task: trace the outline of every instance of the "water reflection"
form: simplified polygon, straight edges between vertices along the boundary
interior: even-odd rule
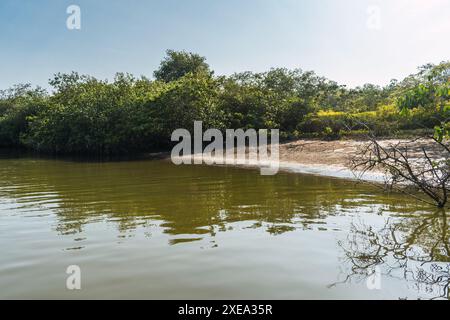
[[[344,253],[344,265],[348,266],[347,274],[343,283],[354,281],[366,280],[374,268],[379,267],[384,277],[401,277],[413,285],[421,298],[437,299],[439,298],[450,299],[449,287],[450,283],[450,257],[449,218],[444,211],[439,211],[432,215],[424,214],[414,219],[408,218],[386,218],[383,227],[377,228],[368,224],[361,219],[352,222],[349,234],[344,241],[338,241]]]
[[[301,228],[305,229],[320,227],[324,219],[330,216],[355,214],[355,208],[360,212],[376,212],[380,210],[405,213],[417,211],[417,204],[411,204],[401,196],[388,196],[374,192],[370,188],[347,181],[310,176],[282,174],[273,177],[261,176],[250,170],[227,168],[188,166],[176,167],[166,161],[146,161],[107,163],[81,163],[64,161],[26,160],[11,160],[0,168],[0,178],[2,182],[0,196],[13,201],[10,205],[27,212],[41,213],[48,209],[56,214],[58,219],[56,230],[62,234],[82,233],[84,225],[105,219],[116,224],[119,231],[126,232],[157,220],[166,233],[173,235],[213,235],[218,231],[225,231],[230,223],[240,221],[252,221],[254,226],[264,227],[268,233],[275,235]]]

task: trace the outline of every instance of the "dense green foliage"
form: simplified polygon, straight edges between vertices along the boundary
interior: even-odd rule
[[[49,82],[53,89],[51,93],[39,88],[32,88],[28,85],[20,85],[0,92],[0,147],[24,147],[43,152],[109,154],[145,151],[170,147],[170,134],[177,128],[192,129],[194,120],[202,120],[205,128],[280,128],[282,138],[311,137],[322,137],[335,138],[371,130],[378,135],[394,135],[400,131],[418,129],[436,129],[436,134],[443,137],[448,134],[448,125],[445,119],[449,116],[450,95],[449,90],[450,62],[422,67],[418,73],[410,76],[400,82],[393,81],[384,88],[369,84],[351,89],[315,74],[311,71],[276,69],[263,73],[244,72],[227,77],[215,77],[203,57],[192,53],[169,51],[155,74],[156,81],[118,73],[112,82],[102,81],[89,76],[82,76],[76,73],[55,75]]]
[[[206,62],[206,58],[194,53],[190,53],[182,51],[167,50],[166,53],[167,55],[161,63],[159,68],[154,72],[154,76],[157,80],[162,81],[168,82],[177,80],[189,73],[206,73],[212,75],[209,66]]]
[[[398,106],[403,114],[409,114],[410,110],[420,109],[430,111],[428,112],[437,113],[435,117],[439,122],[435,127],[435,135],[438,141],[449,138],[450,134],[450,68],[449,64],[444,63],[436,67],[430,66],[422,69],[420,73],[421,78],[419,83],[407,89],[405,92],[397,101]]]

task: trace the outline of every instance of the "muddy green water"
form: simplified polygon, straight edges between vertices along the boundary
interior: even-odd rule
[[[449,232],[450,219],[444,212],[425,207],[401,195],[386,195],[373,188],[350,181],[305,175],[284,173],[269,177],[260,175],[258,170],[223,167],[197,166],[175,166],[164,160],[113,162],[86,162],[6,156],[0,158],[0,298],[60,298],[67,299],[90,298],[114,298],[239,299],[243,298],[266,299],[387,299],[448,298],[450,269]],[[68,265],[78,265],[81,270],[81,290],[67,290],[66,285]]]

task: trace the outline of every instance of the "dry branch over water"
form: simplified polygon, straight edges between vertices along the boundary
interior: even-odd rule
[[[369,141],[352,160],[352,168],[362,176],[367,172],[375,169],[383,172],[386,178],[385,185],[388,189],[397,189],[421,200],[431,204],[435,204],[440,208],[445,207],[448,201],[448,195],[450,191],[450,151],[448,141],[447,142],[432,138],[425,140],[425,144],[415,143],[425,139],[419,138],[408,141],[397,141],[386,144],[382,144],[372,137]],[[413,191],[417,191],[428,197],[432,202],[416,197],[413,192],[408,192],[409,188]]]

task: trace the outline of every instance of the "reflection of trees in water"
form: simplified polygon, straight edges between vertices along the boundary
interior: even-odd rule
[[[167,162],[155,161],[112,163],[76,163],[65,161],[23,161],[19,160],[0,173],[2,180],[13,186],[21,186],[6,191],[6,195],[24,203],[35,200],[28,197],[36,192],[49,194],[49,200],[57,203],[58,207],[53,210],[57,214],[59,222],[56,229],[62,233],[76,233],[82,231],[83,226],[89,223],[106,219],[116,222],[120,231],[132,230],[140,226],[147,226],[154,219],[160,221],[168,234],[201,234],[213,232],[211,227],[215,226],[217,230],[226,230],[227,225],[232,222],[245,221],[263,222],[272,225],[266,231],[279,233],[290,230],[279,226],[294,223],[305,228],[330,215],[345,214],[356,208],[385,207],[392,212],[414,210],[414,206],[406,205],[396,197],[389,198],[366,187],[356,186],[351,182],[318,177],[282,174],[272,177],[261,177],[257,171],[198,166],[186,166],[176,167]]]
[[[350,231],[345,241],[340,241],[339,245],[345,253],[344,263],[350,267],[343,283],[365,279],[374,267],[379,267],[384,276],[395,277],[406,280],[413,284],[418,293],[432,299],[439,298],[450,299],[449,287],[450,282],[449,218],[444,211],[439,211],[435,215],[429,216],[401,218],[390,218],[386,219],[384,226],[377,230],[371,225],[367,225],[361,220],[352,223]]]
[[[322,224],[324,219],[331,215],[344,215],[356,210],[368,210],[372,207],[404,212],[416,208],[395,196],[390,198],[367,187],[359,185],[355,186],[353,182],[303,175],[281,174],[271,177],[260,176],[258,171],[199,166],[184,166],[176,167],[165,161],[145,161],[110,163],[82,163],[63,161],[23,162],[19,160],[0,174],[5,182],[22,187],[6,191],[6,195],[24,203],[30,204],[30,194],[41,192],[49,195],[49,200],[59,205],[51,211],[56,212],[58,220],[57,231],[63,234],[82,232],[84,225],[98,221],[115,222],[122,233],[129,232],[141,226],[148,227],[159,225],[167,233],[173,235],[213,235],[218,231],[226,231],[233,222],[248,221],[265,228],[268,233],[277,234]]]

